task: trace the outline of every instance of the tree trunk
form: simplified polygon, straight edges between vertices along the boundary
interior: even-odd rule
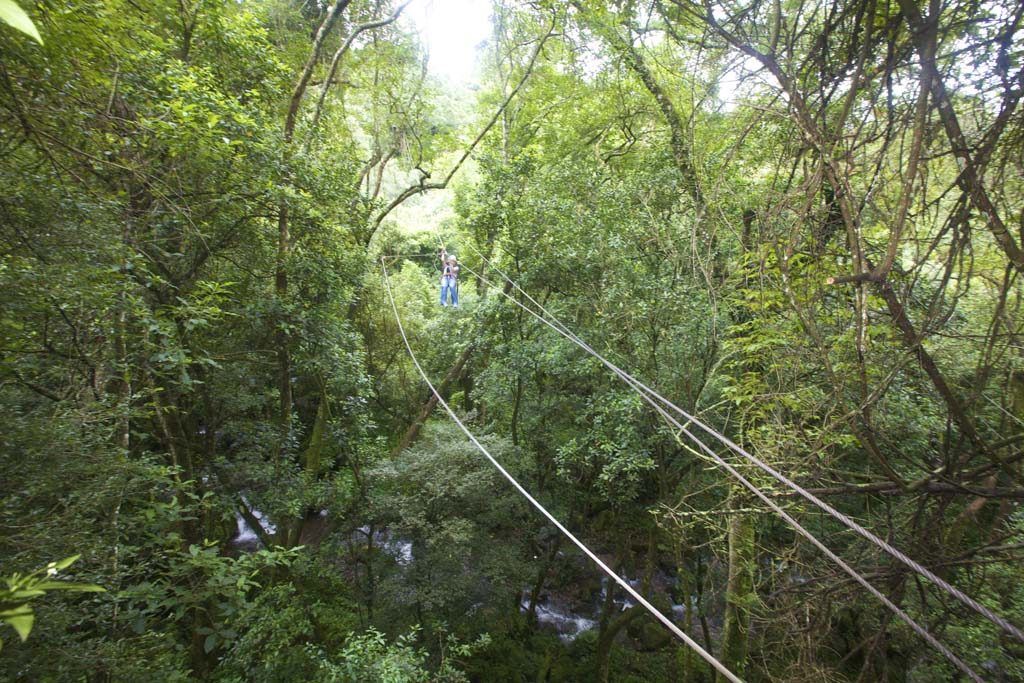
[[[683,559],[684,555],[683,542],[676,544],[675,561],[679,578],[679,592],[678,596],[685,608],[682,630],[689,634],[693,632],[694,623],[692,606],[693,602],[692,598],[693,588],[691,580],[692,576]],[[692,648],[683,646],[678,648],[677,660],[681,671],[681,683],[689,683],[699,680],[699,670],[698,659],[695,652]]]
[[[561,544],[562,536],[560,535],[554,539],[552,546],[541,567],[537,574],[537,578],[531,590],[528,603],[527,618],[528,624],[532,627],[537,623],[536,609],[540,594],[543,589],[545,579],[556,557]]]
[[[284,123],[283,136],[284,140],[283,157],[284,176],[281,183],[282,193],[278,210],[278,240],[275,267],[275,293],[278,309],[277,313],[278,319],[275,334],[275,349],[278,367],[280,441],[278,446],[279,456],[287,442],[290,432],[293,399],[291,385],[290,337],[286,330],[284,310],[288,288],[287,267],[290,254],[291,239],[289,223],[289,206],[284,189],[291,181],[288,166],[290,162],[291,148],[298,112],[314,69],[319,60],[326,38],[348,4],[350,0],[338,0],[329,9],[314,39],[309,56],[292,92]]]
[[[610,653],[615,639],[619,632],[637,618],[645,614],[645,610],[639,606],[634,606],[614,617],[610,616],[615,607],[614,602],[614,589],[617,584],[609,578],[609,584],[602,612],[601,626],[595,655],[598,679],[602,683],[608,683],[610,671]]]
[[[114,371],[117,377],[116,384],[116,391],[118,410],[118,415],[115,430],[115,438],[117,446],[127,455],[131,445],[131,425],[130,421],[132,388],[131,381],[131,369],[128,363],[128,358],[126,337],[127,333],[127,307],[125,291],[119,294],[119,307],[115,324],[114,345],[115,364]]]
[[[391,458],[396,457],[413,443],[418,436],[424,424],[437,405],[438,401],[437,396],[432,393],[418,413],[417,417],[407,430],[398,444],[391,452]],[[438,392],[443,394],[460,376],[466,364],[476,347],[475,343],[470,343],[462,352],[456,362],[437,386]]]
[[[738,676],[743,677],[746,667],[750,610],[756,599],[753,584],[755,553],[755,538],[753,518],[736,510],[741,507],[738,492],[734,489],[730,498],[730,506],[733,511],[728,522],[729,564],[724,627],[722,638],[720,659],[723,665]],[[726,679],[719,675],[717,679],[720,683]]]

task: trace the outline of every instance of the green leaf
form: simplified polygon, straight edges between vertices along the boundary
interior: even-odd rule
[[[11,626],[19,635],[23,642],[27,639],[31,631],[34,620],[34,615],[32,609],[26,605],[22,605],[13,609],[0,612],[0,619]]]
[[[36,585],[43,590],[66,590],[76,592],[106,592],[106,589],[101,586],[93,584],[74,583],[59,581],[45,581]]]
[[[42,39],[30,17],[12,0],[0,0],[0,20],[2,20],[14,28],[34,38],[39,44],[43,44]]]
[[[53,567],[58,570],[62,570],[66,568],[72,564],[80,558],[80,554],[76,554],[76,555],[66,558],[58,562],[52,563]],[[4,0],[0,0],[1,3]]]

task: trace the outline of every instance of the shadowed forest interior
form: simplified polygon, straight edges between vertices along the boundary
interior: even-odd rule
[[[0,0],[0,680],[23,681],[409,682],[1024,681],[1024,54],[1024,5],[1012,0],[25,0]]]

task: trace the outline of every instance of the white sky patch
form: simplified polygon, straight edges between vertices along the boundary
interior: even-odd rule
[[[718,98],[722,103],[722,111],[730,112],[735,110],[743,97],[752,95],[759,85],[765,85],[773,89],[779,89],[779,85],[773,76],[753,57],[740,55],[718,78]]]
[[[486,0],[414,0],[406,12],[413,22],[429,52],[429,72],[436,77],[449,80],[456,84],[466,84],[477,81],[479,74],[479,44],[491,38],[491,3]]]

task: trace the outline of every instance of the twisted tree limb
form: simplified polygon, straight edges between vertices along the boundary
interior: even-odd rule
[[[546,32],[538,41],[528,61],[523,74],[516,86],[509,93],[488,122],[466,149],[441,182],[424,182],[430,177],[429,173],[424,172],[417,183],[411,185],[398,194],[372,221],[372,226],[365,241],[368,243],[373,234],[383,221],[394,209],[413,196],[435,189],[444,189],[464,163],[502,115],[508,106],[525,84],[531,74],[542,49],[547,40],[554,35],[555,21],[551,25]]]
[[[340,61],[350,48],[356,37],[366,31],[386,26],[396,21],[412,0],[404,0],[393,12],[390,16],[384,17],[366,22],[355,27],[344,42],[334,54],[326,77],[323,81],[311,124],[312,131],[316,130],[322,113],[327,93],[332,83],[336,82],[335,77]]]

